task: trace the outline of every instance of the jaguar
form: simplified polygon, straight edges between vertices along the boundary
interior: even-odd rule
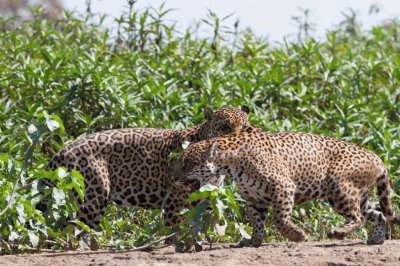
[[[400,218],[393,210],[390,196],[392,191],[389,180],[388,171],[381,159],[375,154],[359,146],[333,138],[314,134],[292,132],[268,133],[253,125],[247,125],[237,132],[192,144],[184,151],[178,160],[179,164],[175,172],[178,179],[198,180],[202,185],[209,182],[216,183],[222,174],[235,180],[241,194],[246,201],[247,216],[253,229],[251,240],[243,239],[240,245],[260,246],[265,236],[264,224],[268,207],[272,207],[272,213],[276,229],[286,238],[298,242],[307,240],[306,235],[302,229],[291,221],[293,205],[315,200],[328,200],[333,209],[346,218],[345,224],[328,232],[328,237],[342,239],[366,221],[373,225],[373,230],[368,236],[367,244],[381,244],[385,241],[386,223],[399,224]],[[380,208],[374,206],[369,199],[369,191],[376,184]]]
[[[165,225],[175,227],[182,221],[182,216],[176,213],[187,206],[186,200],[191,191],[195,189],[192,184],[176,182],[169,158],[171,153],[182,149],[182,144],[187,141],[192,143],[237,131],[248,124],[249,107],[244,106],[240,109],[227,107],[214,112],[208,108],[204,109],[206,121],[199,125],[186,129],[180,130],[145,128],[129,128],[108,130],[88,135],[68,145],[52,158],[49,164],[48,170],[54,170],[61,166],[70,170],[75,169],[83,175],[85,187],[84,200],[82,201],[76,196],[78,207],[77,218],[93,228],[97,228],[104,214],[107,204],[112,201],[119,205],[131,207],[139,207],[149,209],[164,209]],[[46,209],[46,203],[39,204],[38,209],[42,210]],[[53,185],[48,183],[44,185]]]

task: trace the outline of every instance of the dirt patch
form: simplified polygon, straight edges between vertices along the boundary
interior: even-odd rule
[[[381,245],[370,246],[359,240],[345,240],[343,241],[317,242],[297,243],[285,242],[265,244],[258,248],[235,248],[229,244],[216,245],[210,250],[204,245],[205,250],[201,252],[183,253],[175,253],[173,247],[168,247],[147,252],[140,251],[123,253],[115,253],[82,255],[73,252],[54,255],[46,253],[31,255],[22,255],[0,256],[0,265],[49,265],[53,266],[58,265],[253,265],[350,265],[400,265],[400,240],[390,240]]]

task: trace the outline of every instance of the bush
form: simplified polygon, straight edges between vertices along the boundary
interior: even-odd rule
[[[146,243],[171,232],[162,225],[159,210],[121,209],[114,205],[110,206],[101,225],[104,230],[99,233],[93,232],[80,222],[62,229],[62,220],[76,211],[76,205],[69,200],[71,192],[83,193],[82,178],[77,172],[67,173],[61,169],[51,173],[45,170],[49,158],[67,144],[81,135],[112,128],[137,127],[184,128],[200,122],[202,118],[201,109],[208,104],[213,107],[249,105],[252,111],[251,122],[271,132],[282,131],[304,131],[340,138],[363,146],[378,154],[388,166],[395,190],[400,191],[399,166],[400,77],[399,26],[395,23],[375,27],[368,31],[355,30],[354,20],[348,17],[338,28],[327,32],[325,41],[317,41],[305,34],[299,34],[300,40],[271,46],[269,42],[249,31],[239,32],[226,26],[227,21],[211,12],[203,24],[213,29],[210,39],[196,37],[196,31],[192,29],[180,32],[163,20],[169,11],[162,6],[158,9],[149,8],[141,12],[132,9],[117,20],[117,33],[113,35],[103,24],[104,17],[91,15],[81,18],[77,14],[65,12],[63,20],[38,19],[39,10],[34,11],[34,19],[12,28],[12,20],[0,19],[0,134],[0,235],[3,253],[34,250],[49,247],[55,249],[75,248],[85,244],[75,238],[82,230],[87,231],[103,245],[121,248]],[[204,195],[210,197],[219,219],[210,224],[224,226],[224,234],[214,233],[214,226],[206,226],[192,234],[217,241],[235,241],[250,231],[242,214],[244,206],[233,183]],[[293,219],[309,232],[314,239],[323,239],[325,230],[344,222],[324,203],[310,203],[295,207]],[[52,213],[41,214],[33,207],[43,195],[38,193],[38,179],[58,180],[57,189],[45,192],[52,195]],[[198,221],[198,214],[207,215],[201,205],[188,216]],[[271,216],[267,225],[270,238],[282,239],[272,228]],[[396,193],[394,199],[398,207],[399,199]],[[364,233],[364,228],[353,236]]]

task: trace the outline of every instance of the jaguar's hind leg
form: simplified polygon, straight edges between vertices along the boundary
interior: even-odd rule
[[[363,196],[361,200],[361,211],[366,221],[373,225],[373,231],[368,236],[367,244],[380,244],[384,243],[386,236],[385,238],[386,232],[386,219],[383,214],[383,213],[373,208],[370,203],[368,199],[368,192],[363,195]]]
[[[85,190],[84,203],[80,202],[80,199],[77,199],[79,210],[77,216],[77,218],[88,225],[96,230],[104,214],[106,207],[110,200],[111,190],[111,186],[108,175],[108,172],[105,167],[98,168],[88,167],[82,170],[84,174],[85,182]]]
[[[341,227],[335,228],[328,232],[328,237],[333,238],[339,239],[343,239],[347,235],[356,229],[364,223],[364,217],[361,212],[360,207],[360,199],[356,195],[354,196],[344,192],[339,189],[334,189],[333,195],[329,196],[329,201],[333,209],[340,214],[346,218],[346,223]]]

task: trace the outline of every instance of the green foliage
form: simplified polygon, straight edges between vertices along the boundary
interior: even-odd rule
[[[189,196],[188,202],[201,202],[196,207],[190,210],[185,213],[187,218],[186,222],[181,226],[182,232],[190,232],[182,236],[181,240],[176,247],[176,251],[182,251],[189,250],[193,246],[197,249],[201,247],[202,242],[197,239],[207,239],[211,246],[213,242],[230,242],[240,240],[242,237],[249,238],[248,232],[250,231],[250,228],[242,223],[242,216],[243,210],[239,209],[241,204],[242,208],[244,202],[232,184],[225,187],[217,187],[207,184]]]
[[[271,132],[282,131],[304,131],[336,137],[361,145],[378,154],[387,163],[396,193],[400,191],[399,166],[400,79],[399,26],[395,23],[375,27],[368,31],[361,30],[355,13],[350,10],[338,28],[327,32],[324,42],[308,38],[311,31],[308,13],[306,19],[295,17],[299,25],[299,41],[274,45],[248,31],[238,32],[237,23],[231,31],[228,18],[219,19],[212,11],[202,24],[211,30],[210,39],[197,37],[197,30],[191,28],[181,33],[164,19],[170,11],[163,6],[157,9],[151,8],[138,12],[131,6],[130,11],[117,20],[117,31],[113,33],[103,25],[104,17],[88,14],[84,19],[67,11],[61,21],[39,19],[36,12],[33,20],[14,28],[11,20],[0,19],[0,236],[3,253],[34,250],[38,248],[68,249],[85,246],[76,236],[86,231],[102,245],[120,248],[143,244],[170,233],[169,229],[163,226],[160,210],[148,211],[110,206],[101,224],[102,232],[94,232],[77,220],[65,228],[65,218],[74,216],[76,205],[73,200],[74,193],[81,197],[84,189],[81,176],[78,172],[67,173],[62,168],[50,173],[45,169],[50,157],[78,136],[109,128],[136,127],[184,128],[200,122],[202,118],[201,109],[208,104],[213,107],[249,105],[252,111],[251,122]],[[209,197],[213,209],[208,219],[204,203],[188,213],[189,221],[198,221],[205,225],[191,232],[197,237],[205,237],[213,241],[236,241],[250,232],[243,214],[243,204],[233,183],[224,188],[205,188],[193,195],[193,199]],[[323,239],[325,230],[344,222],[326,203],[311,203],[296,207],[293,219],[309,232],[314,239]],[[33,207],[46,195],[50,196],[49,211],[44,214]],[[54,182],[56,188],[39,195],[38,188],[42,179]],[[270,215],[266,227],[271,239],[282,239],[273,228]],[[399,205],[399,197],[395,194],[395,206]],[[181,229],[193,227],[186,224]]]

